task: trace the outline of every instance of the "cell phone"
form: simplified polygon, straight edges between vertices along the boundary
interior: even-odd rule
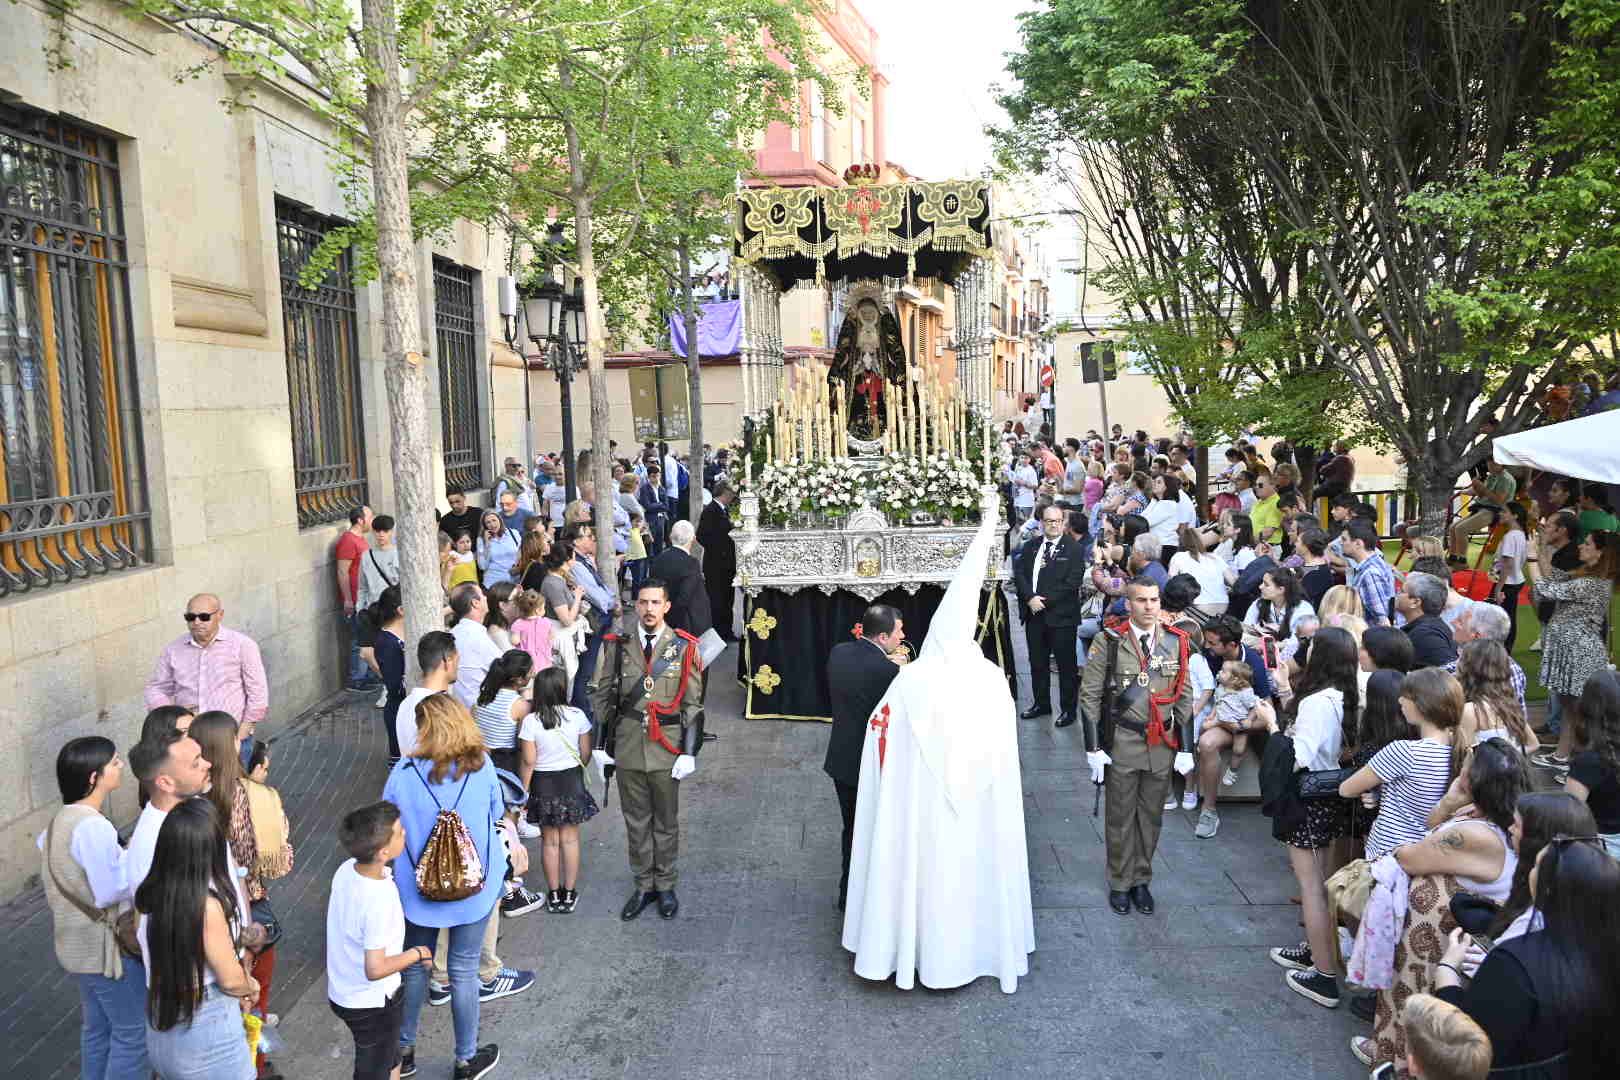
[[[1274,670],[1278,665],[1278,657],[1276,644],[1274,638],[1269,635],[1262,635],[1260,642],[1260,650],[1263,662],[1268,670]]]

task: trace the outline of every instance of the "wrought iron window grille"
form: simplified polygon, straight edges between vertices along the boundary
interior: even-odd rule
[[[433,263],[436,341],[439,371],[444,466],[447,484],[467,489],[482,488],[484,481],[478,398],[476,318],[477,272],[436,257]]]

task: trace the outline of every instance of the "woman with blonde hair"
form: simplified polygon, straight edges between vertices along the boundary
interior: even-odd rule
[[[1337,585],[1327,590],[1324,595],[1318,613],[1324,625],[1338,625],[1330,621],[1334,615],[1352,615],[1365,620],[1364,606],[1359,591],[1346,585]]]
[[[447,931],[447,957],[457,1074],[483,1075],[500,1055],[496,1045],[479,1046],[480,996],[478,965],[487,923],[501,898],[507,866],[506,848],[498,832],[505,808],[500,781],[470,712],[450,694],[438,692],[417,705],[418,731],[415,747],[393,767],[382,796],[398,807],[407,845],[393,875],[406,919],[404,950],[436,947],[441,929]],[[456,901],[424,898],[418,890],[417,869],[443,809],[456,811],[472,844],[465,863],[475,860],[481,876],[474,893]],[[428,996],[428,972],[417,963],[402,971],[403,1015],[400,1032],[402,1072],[415,1072],[415,1044],[421,1010]]]
[[[538,589],[545,576],[544,558],[551,545],[548,537],[543,531],[525,535],[517,563],[513,572],[513,579],[520,583],[520,589]]]

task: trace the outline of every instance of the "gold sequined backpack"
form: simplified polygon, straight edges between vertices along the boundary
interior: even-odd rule
[[[409,767],[422,781],[438,809],[434,825],[419,858],[413,862],[418,893],[425,900],[445,902],[466,899],[482,891],[486,876],[484,867],[464,821],[456,810],[470,774],[464,776],[454,804],[449,808],[443,807],[413,761]]]

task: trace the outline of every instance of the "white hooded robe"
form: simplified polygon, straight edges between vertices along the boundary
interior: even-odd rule
[[[1004,992],[1013,993],[1035,947],[1016,733],[1016,707],[1002,670],[983,656],[976,641],[978,602],[996,524],[996,504],[989,503],[982,524],[936,614],[918,659],[903,667],[878,705],[864,743],[842,944],[855,954],[855,973],[877,981],[893,976],[900,989],[911,989],[918,980],[935,990],[959,986],[985,975],[996,976]]]

